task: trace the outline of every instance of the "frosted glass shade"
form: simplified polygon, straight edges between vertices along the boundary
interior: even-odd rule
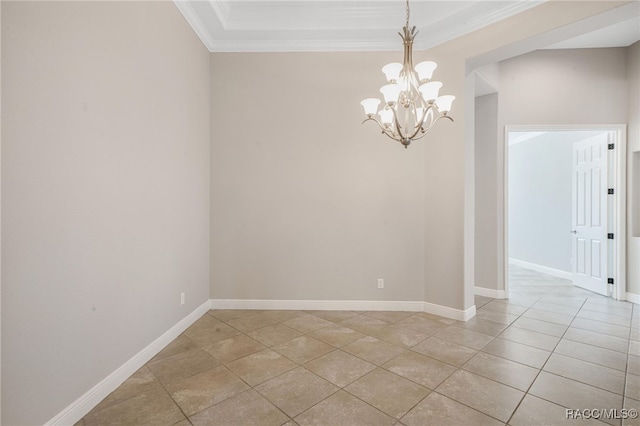
[[[366,115],[369,116],[376,114],[379,105],[381,101],[377,98],[367,98],[360,102],[363,107]]]
[[[381,121],[383,124],[391,126],[392,125],[394,121],[394,117],[393,112],[391,109],[384,109],[380,111],[380,115]]]
[[[449,112],[451,110],[452,104],[455,98],[455,96],[451,95],[443,95],[445,96],[441,96],[436,99],[436,104],[438,108],[439,111],[443,113]]]
[[[397,82],[399,78],[399,75],[403,67],[402,63],[390,63],[381,68],[386,77],[388,82]]]
[[[383,94],[386,104],[392,104],[397,102],[400,91],[400,86],[397,84],[389,84],[382,87],[379,91]]]
[[[420,81],[427,80],[431,79],[434,71],[437,67],[436,63],[432,61],[425,61],[419,63],[415,66],[415,70],[417,73]]]
[[[426,102],[431,102],[435,100],[438,96],[439,91],[443,84],[438,81],[434,81],[423,84],[419,87],[419,91],[422,93],[423,97]]]

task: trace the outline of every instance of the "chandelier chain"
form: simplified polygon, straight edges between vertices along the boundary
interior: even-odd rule
[[[405,25],[408,29],[409,25],[410,12],[409,5],[409,0],[406,0],[406,23]]]

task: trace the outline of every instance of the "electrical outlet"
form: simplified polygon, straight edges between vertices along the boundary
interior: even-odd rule
[[[378,289],[380,289],[384,288],[384,279],[380,278],[377,281],[377,285]]]
[[[185,303],[185,294],[183,291],[180,295],[180,305],[184,305]]]

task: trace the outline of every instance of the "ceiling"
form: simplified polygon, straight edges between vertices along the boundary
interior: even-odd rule
[[[296,51],[380,51],[401,49],[401,40],[397,33],[405,23],[405,0],[353,0],[349,1],[321,0],[173,0],[210,52],[273,52]],[[417,27],[420,32],[415,41],[415,49],[426,49],[504,19],[540,4],[542,0],[513,1],[505,0],[444,1],[432,0],[411,0],[410,25]],[[640,39],[640,18],[636,16],[629,20],[580,37],[550,46],[551,48],[602,47],[627,46]]]

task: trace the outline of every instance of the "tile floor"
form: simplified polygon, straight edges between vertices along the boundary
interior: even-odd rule
[[[120,424],[125,425],[361,425],[546,425],[585,424],[640,425],[640,419],[566,419],[566,409],[619,409],[640,409],[640,306],[608,299],[571,286],[570,282],[513,266],[511,270],[511,297],[507,301],[476,297],[477,316],[468,322],[459,322],[423,313],[393,312],[298,311],[251,311],[225,310],[208,312],[84,417],[77,426]]]

